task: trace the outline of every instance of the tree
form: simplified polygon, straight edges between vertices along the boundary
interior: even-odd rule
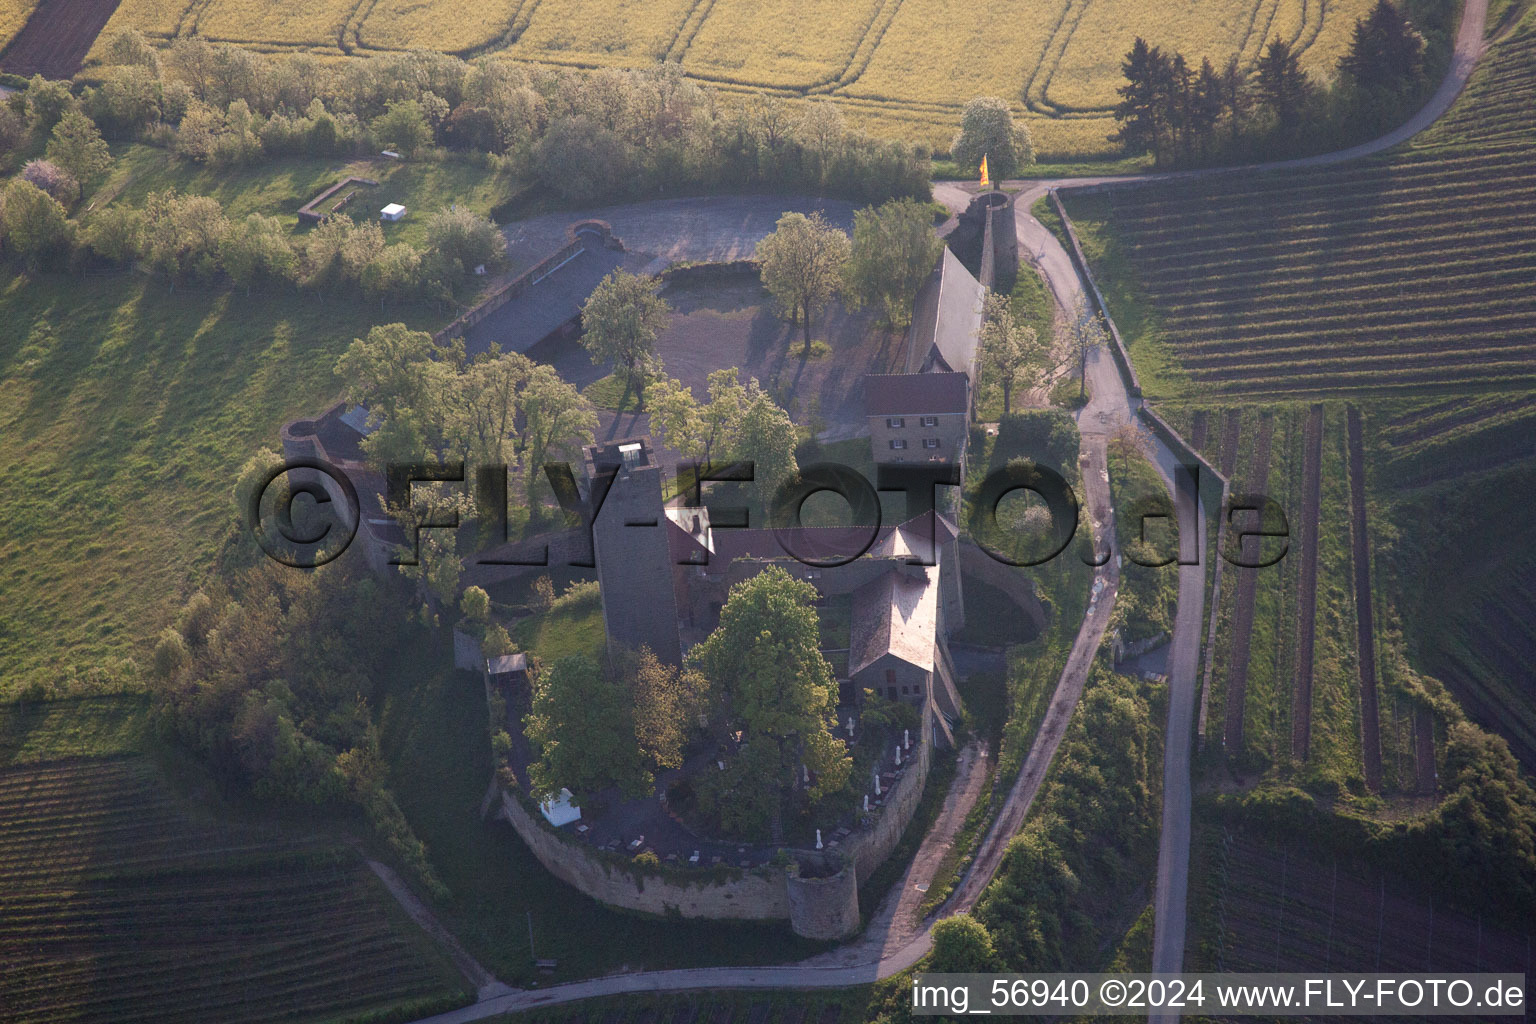
[[[1156,160],[1161,160],[1168,131],[1168,106],[1167,83],[1172,74],[1170,61],[1160,48],[1148,45],[1139,35],[1122,63],[1122,72],[1127,82],[1116,90],[1121,98],[1115,109],[1114,117],[1121,127],[1109,139],[1121,144],[1131,153],[1151,152]]]
[[[630,162],[629,147],[618,134],[583,114],[555,120],[535,147],[533,164],[536,176],[544,185],[572,202],[583,203],[614,192],[627,175]]]
[[[532,792],[540,800],[550,799],[566,787],[577,801],[585,803],[610,787],[618,787],[626,796],[647,796],[653,785],[653,777],[643,766],[625,689],[605,679],[595,662],[584,655],[569,655],[557,661],[551,669],[535,678],[531,711],[524,719],[526,735],[540,754],[528,768]]]
[[[112,262],[125,264],[137,259],[143,250],[145,229],[143,213],[132,207],[110,206],[91,217],[86,229],[86,245],[98,256]]]
[[[523,470],[529,503],[533,505],[537,485],[543,474],[543,465],[553,456],[584,443],[590,443],[597,425],[597,418],[589,401],[547,364],[537,364],[532,368],[522,392],[520,405],[524,416]]]
[[[1015,316],[1010,298],[1004,295],[988,294],[985,300],[983,324],[980,333],[980,356],[982,364],[997,380],[1002,390],[1005,416],[1011,412],[1011,397],[1015,387],[1028,391],[1039,384],[1044,374],[1046,349],[1039,341],[1036,329],[1019,322]]]
[[[218,273],[220,252],[229,224],[218,201],[208,196],[179,196],[173,192],[150,194],[145,205],[145,257],[153,269],[165,275],[173,284],[185,274],[209,280]]]
[[[1192,94],[1189,101],[1187,130],[1196,149],[1203,153],[1209,153],[1216,140],[1216,130],[1224,105],[1224,87],[1222,77],[1216,71],[1209,59],[1204,59],[1194,82]]]
[[[73,175],[82,184],[92,181],[109,167],[112,159],[109,148],[92,120],[79,110],[71,110],[64,114],[52,131],[47,148],[47,158]]]
[[[68,210],[80,196],[79,184],[72,174],[50,161],[44,160],[30,160],[23,169],[22,179],[34,185],[52,197]]]
[[[232,227],[221,243],[220,260],[232,283],[245,288],[248,294],[253,286],[293,280],[298,260],[289,241],[287,226],[277,218],[253,213],[242,224]]]
[[[619,406],[624,408],[631,391],[638,391],[644,399],[644,380],[659,363],[655,353],[655,341],[670,322],[671,306],[659,295],[659,284],[654,277],[632,274],[619,268],[607,276],[590,295],[582,307],[582,342],[595,365],[610,363],[624,372],[625,390]]]
[[[749,764],[775,842],[781,838],[783,814],[801,779],[801,764],[812,774],[807,796],[813,802],[846,786],[852,764],[843,741],[834,738],[828,728],[836,711],[837,691],[830,666],[821,654],[815,587],[796,579],[780,566],[771,566],[759,574],[732,587],[716,630],[688,654],[689,665],[700,669],[721,696],[730,725],[743,731],[746,743],[737,758],[738,767]]]
[[[798,319],[802,325],[804,344],[802,358],[809,358],[812,318],[824,308],[838,287],[843,266],[849,257],[850,244],[847,235],[829,224],[819,211],[808,216],[797,212],[787,212],[777,221],[776,230],[758,243],[754,258],[760,263],[763,284],[792,322]]]
[[[458,456],[478,466],[504,466],[515,462],[513,444],[520,389],[528,379],[533,369],[533,361],[519,352],[502,353],[494,346],[475,358],[459,376],[452,398],[457,405],[449,430],[449,444]]]
[[[942,919],[935,924],[932,931],[933,944],[929,970],[936,973],[977,973],[992,970],[996,967],[991,935],[984,924],[968,914],[960,913]]]
[[[390,103],[385,113],[374,119],[371,125],[371,130],[375,140],[380,146],[391,148],[407,156],[413,156],[432,142],[432,130],[420,103],[415,100],[398,100]]]
[[[489,620],[490,606],[490,598],[486,591],[478,586],[470,586],[464,590],[460,598],[460,608],[466,618],[472,622],[485,622]]]
[[[1070,342],[1078,360],[1080,380],[1080,398],[1086,398],[1086,367],[1089,354],[1105,345],[1108,338],[1107,328],[1103,314],[1092,310],[1089,306],[1085,297],[1080,293],[1075,301],[1072,315],[1067,327]]]
[[[1315,88],[1299,65],[1299,56],[1286,41],[1276,36],[1267,46],[1258,63],[1258,94],[1262,103],[1274,119],[1278,130],[1282,135],[1291,136],[1299,129],[1302,118],[1315,93]]]
[[[505,257],[506,239],[492,221],[467,209],[456,208],[432,214],[426,225],[426,240],[428,248],[455,262],[460,273],[482,264],[492,265],[499,264]]]
[[[961,116],[961,127],[951,142],[951,158],[961,167],[977,173],[983,157],[987,158],[989,173],[994,181],[1012,177],[1035,160],[1032,140],[1026,125],[1015,123],[1009,104],[1001,98],[984,96],[974,98],[966,104]]]
[[[944,247],[934,231],[929,208],[910,199],[900,199],[856,212],[849,260],[845,268],[845,288],[857,305],[869,304],[881,310],[883,320],[894,330],[904,329],[910,322],[917,292],[930,275]]]
[[[641,751],[648,763],[656,769],[681,768],[684,744],[691,727],[697,725],[701,714],[706,711],[709,687],[706,678],[695,669],[683,669],[661,663],[648,648],[642,648],[633,659],[626,659],[626,676],[632,680],[634,732]]]
[[[709,462],[717,449],[724,449],[733,444],[740,427],[740,422],[747,400],[747,389],[740,383],[738,367],[730,367],[712,371],[707,378],[708,400],[700,409],[704,461]]]
[[[762,505],[768,507],[780,485],[799,471],[795,453],[798,442],[796,429],[788,414],[761,388],[756,378],[752,378],[746,389],[739,419],[731,445],[732,454],[739,459],[754,462],[754,486]]]
[[[0,236],[7,251],[30,269],[35,269],[61,256],[69,247],[73,227],[59,202],[28,181],[14,178],[0,195]]]
[[[1380,89],[1390,93],[1401,93],[1421,79],[1424,67],[1424,39],[1398,7],[1389,0],[1378,0],[1367,17],[1356,22],[1349,50],[1340,61],[1340,68],[1359,86],[1369,89]]]
[[[645,392],[645,404],[649,408],[651,430],[664,444],[676,450],[686,459],[696,460],[703,458],[705,451],[705,425],[699,404],[688,387],[677,380],[662,378],[647,385]]]

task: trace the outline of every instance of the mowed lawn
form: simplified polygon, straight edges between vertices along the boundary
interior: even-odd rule
[[[147,666],[147,641],[206,576],[236,517],[232,488],[241,465],[259,446],[276,446],[282,422],[317,410],[339,393],[331,368],[348,343],[376,322],[402,320],[426,329],[442,318],[429,309],[390,309],[337,299],[177,287],[129,274],[84,279],[62,276],[0,277],[0,445],[0,592],[0,694],[33,680],[55,681],[130,657]]]

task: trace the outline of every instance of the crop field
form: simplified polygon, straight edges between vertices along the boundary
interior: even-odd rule
[[[124,0],[106,33],[132,26],[162,40],[190,34],[270,50],[303,49],[332,56],[423,47],[464,55],[497,52],[520,60],[566,66],[645,66],[660,60],[678,60],[691,76],[738,91],[762,88],[792,95],[827,94],[844,105],[853,121],[869,130],[947,148],[963,104],[977,94],[1002,95],[1028,114],[1039,152],[1064,156],[1108,153],[1120,60],[1138,33],[1153,43],[1222,65],[1234,55],[1251,67],[1264,43],[1277,36],[1294,44],[1311,74],[1327,79],[1371,0],[1167,0],[1154,6],[1129,0],[1018,0],[986,8],[958,9],[942,0],[543,0],[312,0]]]
[[[37,4],[39,0],[0,0],[0,50],[5,47],[21,29]]]
[[[0,1003],[9,1022],[345,1020],[355,1014],[393,1009],[417,1013],[457,1005],[465,999],[458,976],[349,848],[269,825],[215,819],[169,795],[167,778],[141,747],[142,704],[125,698],[43,705],[43,711],[8,708],[0,718]]]
[[[1333,858],[1300,845],[1206,827],[1197,833],[1191,883],[1191,920],[1188,970],[1247,971],[1336,971],[1342,969],[1388,972],[1461,971],[1531,971],[1531,935],[1437,906],[1434,894],[1399,876],[1389,878],[1368,867]]]
[[[1536,105],[1536,27],[1528,27],[1497,48],[1451,116],[1397,156],[1375,162],[1238,180],[1167,184],[1068,199],[1069,211],[1087,221],[1104,260],[1133,273],[1156,333],[1187,377],[1170,391],[1179,395],[1282,396],[1528,388],[1536,382],[1536,201],[1536,130],[1528,112]]]

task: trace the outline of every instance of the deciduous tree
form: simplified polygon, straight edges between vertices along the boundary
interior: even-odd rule
[[[611,363],[625,375],[625,392],[619,408],[624,407],[631,392],[638,391],[644,399],[645,379],[659,365],[655,350],[656,339],[670,322],[671,306],[659,295],[659,283],[653,277],[633,274],[621,269],[613,272],[597,286],[582,307],[582,343],[596,365]]]
[[[894,330],[904,329],[910,322],[917,292],[932,272],[943,246],[933,229],[933,221],[929,208],[910,199],[902,199],[856,211],[849,259],[845,269],[846,290],[857,304],[868,304],[880,309],[883,320]]]
[[[607,788],[616,787],[629,796],[644,796],[650,791],[654,781],[643,765],[625,687],[606,680],[598,666],[585,655],[570,655],[559,660],[549,670],[536,676],[531,711],[524,719],[526,734],[540,754],[529,767],[530,785],[537,799],[549,799],[567,787],[577,801],[586,802]]]
[[[792,322],[797,320],[802,324],[804,347],[803,359],[809,356],[812,318],[826,306],[840,284],[842,268],[848,258],[850,247],[848,236],[828,223],[818,211],[809,216],[796,212],[787,212],[778,220],[775,231],[761,240],[756,247],[755,259],[760,263],[763,284]]]
[[[813,604],[818,594],[810,584],[794,579],[783,567],[773,566],[732,588],[716,631],[689,653],[689,664],[699,668],[721,694],[729,723],[745,735],[741,758],[748,759],[766,808],[771,834],[778,839],[785,810],[800,780],[800,764],[804,764],[812,775],[808,795],[812,802],[845,787],[852,764],[843,742],[833,737],[829,728],[836,709],[836,688],[831,668],[820,652],[819,622]]]
[[[951,143],[951,158],[962,167],[972,172],[978,171],[983,157],[987,159],[989,172],[994,181],[1016,176],[1021,169],[1034,162],[1035,156],[1031,136],[1026,126],[1015,121],[1008,102],[995,96],[975,97],[967,103],[962,113],[961,126]]]
[[[1034,328],[1017,321],[1009,296],[990,294],[985,298],[983,322],[980,333],[980,355],[983,366],[997,381],[1002,390],[1005,416],[1011,412],[1011,398],[1015,388],[1027,391],[1040,383],[1045,371],[1046,349],[1040,342]]]

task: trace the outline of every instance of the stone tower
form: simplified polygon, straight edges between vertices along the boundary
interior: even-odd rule
[[[646,646],[665,664],[679,665],[681,658],[674,576],[663,498],[664,469],[656,464],[647,438],[630,439],[588,446],[584,451],[588,509],[593,531],[593,549],[599,580],[609,655]]]

